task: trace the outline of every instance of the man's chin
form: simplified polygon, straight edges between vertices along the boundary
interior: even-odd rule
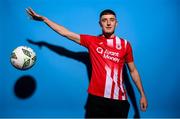
[[[114,34],[114,32],[104,32],[105,34],[110,35]]]

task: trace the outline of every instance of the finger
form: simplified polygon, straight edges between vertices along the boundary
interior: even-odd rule
[[[27,11],[28,15],[32,16],[33,15],[28,8],[27,10],[26,8],[26,13]]]
[[[27,13],[31,15],[31,16],[35,14],[31,11],[31,9],[30,8],[26,8]]]
[[[33,15],[28,11],[27,10],[27,14],[31,20],[32,18],[33,20]]]
[[[31,13],[26,7],[26,11],[28,14],[32,14]]]
[[[36,15],[36,12],[31,8],[29,8],[29,10],[32,14]]]
[[[142,111],[146,111],[147,106],[143,103],[141,105],[141,109]]]
[[[27,14],[29,19],[33,19],[31,14],[27,11],[27,13],[25,14]]]
[[[30,7],[27,8],[32,11],[34,10]]]
[[[29,9],[29,13],[32,13],[30,14],[35,15],[35,13]]]

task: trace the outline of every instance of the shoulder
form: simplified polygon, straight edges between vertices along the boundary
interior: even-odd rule
[[[80,34],[80,44],[84,46],[89,47],[89,45],[93,44],[91,43],[96,43],[97,40],[98,42],[98,37],[96,36],[84,34]]]
[[[80,34],[81,37],[92,38],[97,38],[98,36],[91,35],[85,34]]]
[[[90,35],[86,34],[80,34],[80,39],[83,40],[96,41],[99,39],[101,39],[101,37],[99,36]]]

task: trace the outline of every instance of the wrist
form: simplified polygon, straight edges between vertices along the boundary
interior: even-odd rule
[[[46,22],[48,19],[49,18],[43,17],[42,16],[42,21],[46,23]]]
[[[141,97],[145,97],[145,94],[144,93],[140,93]]]

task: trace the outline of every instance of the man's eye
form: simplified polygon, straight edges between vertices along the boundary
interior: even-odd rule
[[[114,19],[110,19],[110,21],[114,22],[116,20]]]
[[[102,19],[102,22],[105,22],[106,20],[107,19]]]

